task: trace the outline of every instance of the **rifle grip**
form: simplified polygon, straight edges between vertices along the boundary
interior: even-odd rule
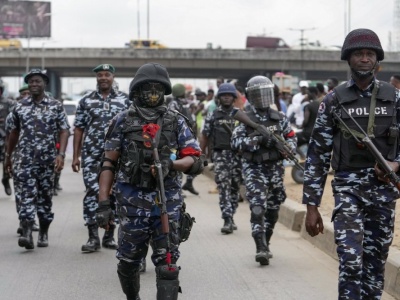
[[[168,214],[166,213],[162,213],[160,217],[161,221],[162,232],[165,234],[168,234],[169,232],[169,227]]]

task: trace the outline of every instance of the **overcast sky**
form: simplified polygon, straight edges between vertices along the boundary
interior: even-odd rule
[[[123,47],[129,40],[138,38],[138,27],[140,27],[140,38],[147,38],[148,33],[147,18],[148,10],[150,16],[149,27],[150,39],[156,39],[170,48],[205,48],[208,43],[225,48],[244,49],[247,35],[264,35],[281,37],[290,45],[298,44],[300,36],[300,29],[316,29],[304,31],[304,36],[311,41],[319,40],[323,45],[342,45],[344,38],[345,12],[347,12],[347,0],[153,0],[114,0],[110,1],[100,0],[52,0],[52,40],[33,40],[31,46],[41,47],[44,41],[46,47]],[[351,29],[365,27],[374,30],[380,37],[384,49],[388,49],[389,32],[393,31],[393,14],[394,0],[351,0]],[[138,8],[140,22],[138,26]],[[150,9],[146,9],[148,1]]]
[[[209,42],[215,47],[235,49],[244,49],[247,35],[263,35],[281,37],[291,46],[298,44],[301,34],[299,29],[304,29],[304,37],[313,42],[318,40],[324,45],[342,45],[345,34],[345,17],[348,0],[158,0],[96,0],[51,0],[52,35],[51,39],[31,39],[31,47],[57,48],[62,47],[124,47],[129,40],[139,38],[139,29],[141,39],[147,38],[149,29],[150,39],[154,39],[170,48],[205,48]],[[377,33],[385,50],[389,50],[389,34],[394,31],[393,22],[394,0],[351,0],[351,29],[360,28],[370,28]],[[63,79],[63,92],[75,93],[95,86],[94,79]],[[197,79],[186,82],[203,89],[214,86],[214,81]],[[121,81],[121,88],[126,91],[129,79],[117,79]],[[9,83],[18,87],[21,80],[16,78]],[[27,46],[27,39],[22,39],[23,46]],[[149,28],[147,18],[148,10],[150,17]],[[141,22],[138,27],[138,14]],[[149,1],[150,9],[146,9]]]

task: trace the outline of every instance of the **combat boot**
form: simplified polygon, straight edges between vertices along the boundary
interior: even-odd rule
[[[178,300],[178,292],[182,292],[179,283],[179,272],[180,268],[174,264],[169,265],[162,265],[156,267],[156,275],[157,295],[156,300]]]
[[[139,267],[122,260],[119,261],[117,271],[120,282],[122,289],[126,296],[127,300],[140,300],[139,294],[140,288],[140,282]]]
[[[257,233],[254,237],[255,242],[256,246],[256,254],[255,258],[256,262],[258,262],[262,265],[269,265],[269,259],[267,251],[267,247],[265,239],[265,234],[263,233]]]
[[[104,235],[102,241],[102,245],[104,248],[113,249],[115,249],[114,250],[118,248],[118,246],[115,241],[114,238],[114,231],[116,227],[115,225],[109,225],[109,230],[104,232]]]
[[[32,234],[32,228],[34,221],[30,221],[24,220],[26,221],[22,221],[22,226],[23,232],[21,237],[19,238],[18,243],[19,246],[29,250],[34,249],[34,244]]]
[[[183,190],[186,190],[195,195],[199,195],[199,193],[194,189],[193,184],[193,178],[187,178],[186,182],[182,187]]]
[[[51,222],[45,221],[39,221],[40,226],[39,230],[37,246],[40,247],[48,247],[48,230]]]
[[[267,229],[266,232],[265,237],[266,235],[266,248],[267,250],[268,258],[273,258],[273,256],[272,252],[271,252],[269,247],[270,243],[270,241],[273,231]]]
[[[100,241],[98,231],[98,225],[96,224],[88,224],[87,226],[88,228],[89,238],[86,244],[82,245],[81,251],[84,252],[94,252],[101,248],[100,243]]]
[[[21,237],[23,234],[22,221],[20,221],[19,224],[19,226],[17,230],[17,235],[18,233]]]
[[[39,231],[39,226],[36,222],[35,220],[32,227],[32,231]]]
[[[224,220],[224,224],[222,228],[221,227],[221,232],[227,234],[229,234],[233,232],[233,222],[231,217],[225,217]]]
[[[7,195],[11,195],[12,193],[11,187],[9,182],[9,178],[2,178],[2,183],[4,187],[5,191],[5,192]]]
[[[145,273],[146,271],[147,264],[145,258],[140,265],[139,272],[141,273]]]
[[[232,220],[232,226],[233,230],[237,230],[238,228],[234,221],[233,217]]]

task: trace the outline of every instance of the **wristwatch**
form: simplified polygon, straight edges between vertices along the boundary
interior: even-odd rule
[[[64,160],[65,158],[65,152],[60,152],[57,154],[63,157]]]

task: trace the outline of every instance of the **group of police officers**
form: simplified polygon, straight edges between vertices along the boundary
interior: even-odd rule
[[[206,163],[204,154],[211,148],[221,213],[224,222],[221,233],[230,234],[237,228],[233,218],[238,206],[240,178],[243,177],[250,208],[250,225],[256,248],[255,261],[267,266],[272,256],[269,246],[280,207],[286,197],[283,180],[285,155],[276,144],[283,142],[295,153],[297,138],[286,116],[274,107],[274,84],[265,76],[255,76],[248,81],[246,89],[247,103],[244,110],[249,123],[235,121],[234,101],[238,96],[235,86],[229,83],[220,84],[216,97],[219,107],[207,115],[198,141],[190,114],[183,106],[184,85],[171,86],[167,69],[158,63],[146,63],[138,69],[129,87],[129,95],[119,92],[114,83],[115,67],[104,63],[95,68],[98,89],[88,93],[79,101],[74,126],[72,170],[77,173],[82,167],[86,192],[83,202],[83,215],[89,238],[82,248],[82,252],[94,252],[103,247],[117,250],[119,280],[127,299],[140,299],[140,267],[151,245],[157,280],[157,299],[177,299],[180,291],[178,260],[180,256],[179,246],[188,236],[191,226],[187,219],[182,191],[182,172],[191,180],[202,172]],[[390,182],[365,145],[352,135],[361,136],[353,119],[363,127],[392,170],[398,173],[400,161],[399,140],[400,109],[399,91],[390,85],[377,79],[374,72],[384,55],[378,36],[370,29],[356,29],[349,33],[344,42],[341,58],[349,64],[352,76],[348,82],[339,86],[326,96],[321,103],[309,145],[305,166],[303,203],[307,205],[306,230],[312,237],[323,232],[322,219],[318,211],[330,164],[335,172],[332,183],[335,205],[332,217],[339,260],[339,299],[380,299],[383,289],[385,264],[393,238],[395,207],[399,192]],[[55,173],[63,170],[69,127],[63,105],[44,92],[50,78],[40,70],[32,70],[25,78],[30,94],[0,116],[0,126],[5,127],[0,146],[5,145],[3,184],[7,194],[11,194],[7,179],[12,175],[22,233],[18,245],[27,249],[34,249],[32,234],[36,212],[39,219],[38,247],[48,247],[48,228],[53,220],[52,201]],[[118,245],[114,239],[114,230],[119,222]],[[174,97],[168,105],[164,98],[172,92]],[[100,244],[99,227],[106,229]]]

